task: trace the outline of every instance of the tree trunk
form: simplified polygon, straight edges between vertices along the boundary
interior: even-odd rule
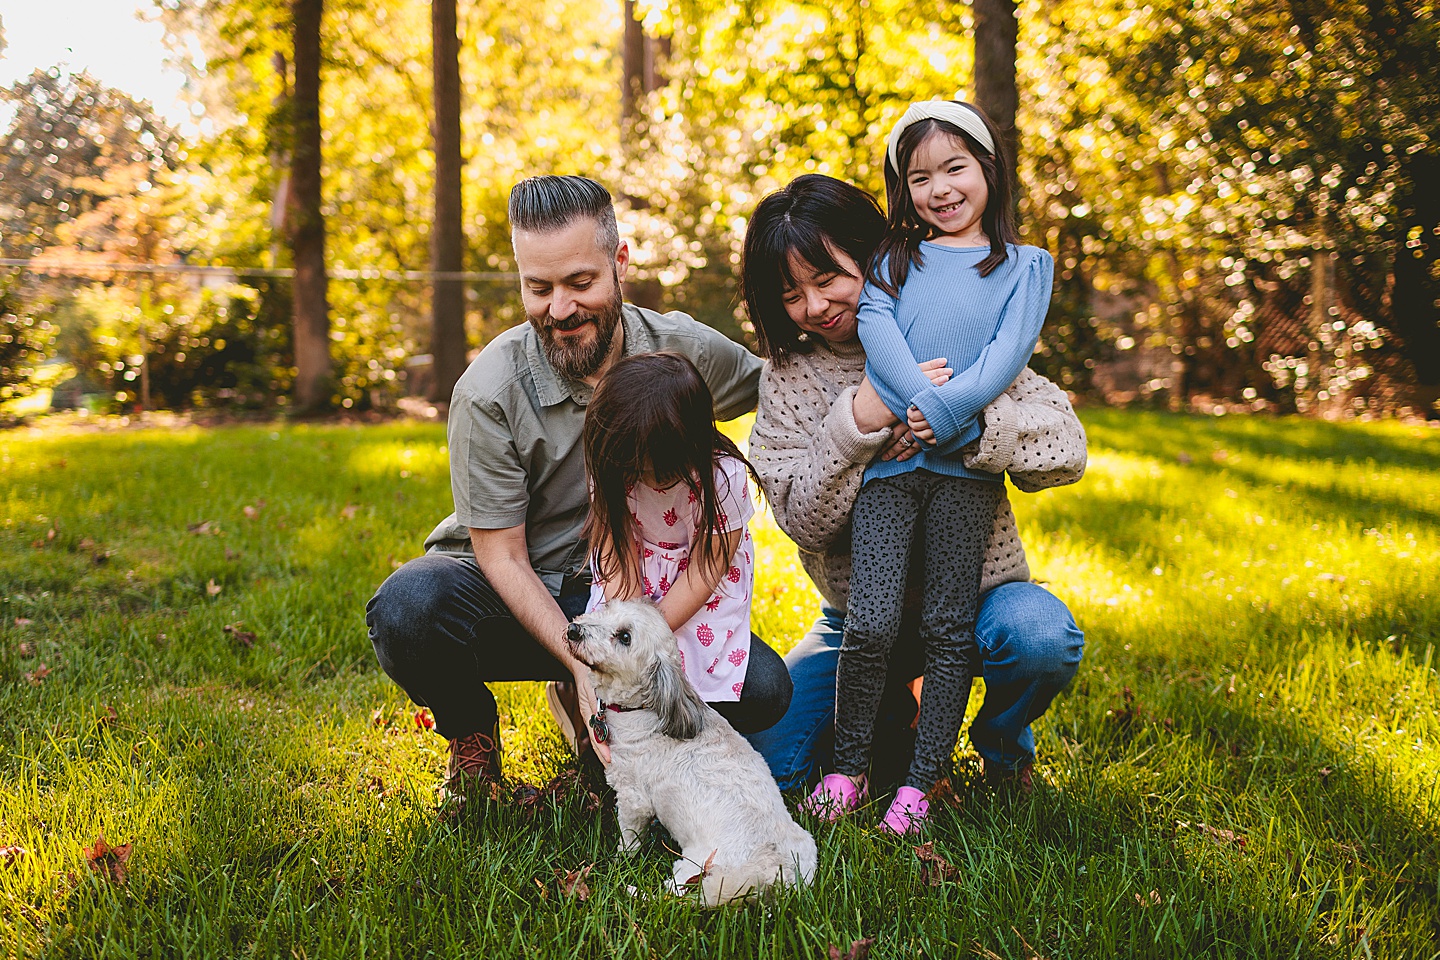
[[[279,245],[281,236],[287,236],[286,215],[290,182],[290,155],[286,152],[282,141],[277,138],[272,143],[269,161],[276,175],[276,185],[271,207],[270,226],[271,231],[270,254],[270,265],[277,268],[281,263]],[[276,51],[272,56],[272,64],[279,80],[280,90],[272,102],[276,114],[283,116],[288,111],[291,95],[288,60],[284,52]]]
[[[462,271],[464,242],[462,220],[459,44],[457,35],[456,0],[432,0],[432,51],[434,99],[433,142],[435,157],[434,213],[431,236],[432,272],[455,273]],[[433,377],[428,395],[431,402],[448,402],[467,361],[464,285],[458,278],[435,277],[432,290],[432,326],[431,345]]]
[[[325,251],[325,225],[321,209],[320,40],[323,0],[292,0],[294,48],[293,140],[286,223],[294,264],[294,350],[297,373],[295,385],[296,409],[302,413],[315,413],[329,406],[331,397],[331,367]]]
[[[646,131],[642,106],[645,95],[658,89],[661,85],[656,62],[656,41],[645,34],[643,24],[637,17],[636,0],[623,0],[621,115],[621,148],[627,159],[635,160]],[[630,279],[623,284],[625,299],[639,306],[658,310],[662,303],[663,288],[657,279]],[[648,208],[648,199],[627,193],[623,196],[632,209],[641,210]]]
[[[1399,205],[1405,214],[1396,233],[1393,263],[1394,282],[1388,326],[1397,336],[1401,353],[1414,371],[1415,380],[1410,392],[1429,417],[1440,417],[1440,281],[1436,261],[1440,259],[1440,240],[1435,240],[1435,225],[1440,222],[1440,159],[1431,154],[1416,154],[1411,165],[1411,189]]]
[[[1016,49],[1018,28],[1015,0],[973,0],[972,7],[974,22],[974,81],[972,97],[999,129],[1010,160],[1012,197],[1018,200],[1018,133],[1016,127],[1018,96],[1016,80]]]

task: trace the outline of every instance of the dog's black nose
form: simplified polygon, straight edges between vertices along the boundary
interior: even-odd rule
[[[583,631],[581,627],[574,623],[570,623],[567,627],[565,636],[568,641],[574,644],[580,643],[583,639]]]

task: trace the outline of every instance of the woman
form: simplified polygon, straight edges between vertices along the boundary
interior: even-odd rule
[[[780,526],[799,546],[801,561],[824,598],[820,620],[785,658],[795,686],[790,708],[778,724],[751,738],[783,789],[804,787],[828,761],[826,744],[833,724],[836,671],[850,576],[850,516],[866,465],[876,458],[907,458],[914,455],[916,439],[893,417],[865,376],[865,355],[856,333],[856,313],[867,265],[885,230],[885,218],[869,194],[833,178],[808,174],[761,201],[747,228],[742,270],[745,299],[765,364],[749,453]],[[976,635],[982,655],[986,699],[969,735],[990,777],[1029,788],[1035,748],[1029,725],[1071,679],[1082,657],[1083,637],[1062,601],[1032,582],[1008,499],[1002,499],[984,564]],[[1076,481],[1085,467],[1085,434],[1063,391],[1028,369],[982,414],[983,433],[966,455],[966,465],[990,472],[1008,472],[1013,485],[1026,492]],[[922,650],[903,638],[894,656],[874,754],[898,768],[872,772],[877,784],[909,762],[902,745],[916,706],[904,685],[918,674]],[[949,370],[934,360],[920,365],[933,382],[944,383]],[[888,717],[892,748],[879,742]]]

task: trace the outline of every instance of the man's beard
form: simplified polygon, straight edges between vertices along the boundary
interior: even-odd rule
[[[596,373],[604,363],[610,351],[622,318],[622,301],[617,277],[614,298],[600,311],[593,313],[578,311],[563,321],[531,318],[547,360],[564,378],[580,381]],[[586,340],[572,337],[558,338],[555,329],[572,330],[591,320],[595,326],[595,336]]]

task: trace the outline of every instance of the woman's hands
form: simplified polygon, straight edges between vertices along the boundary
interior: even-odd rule
[[[912,430],[913,423],[900,423],[881,401],[867,377],[863,380],[857,392],[854,405],[857,427],[863,432],[871,432],[887,424],[892,424],[892,439],[882,453],[882,460],[892,460],[905,461],[920,452],[921,446]],[[947,360],[942,357],[919,363],[919,368],[936,387],[947,382],[953,374],[953,369],[946,366]],[[867,430],[861,423],[862,396],[868,393],[884,412],[885,419],[878,425]],[[929,424],[923,423],[933,441],[933,431],[929,431]],[[868,413],[869,396],[864,401]]]

